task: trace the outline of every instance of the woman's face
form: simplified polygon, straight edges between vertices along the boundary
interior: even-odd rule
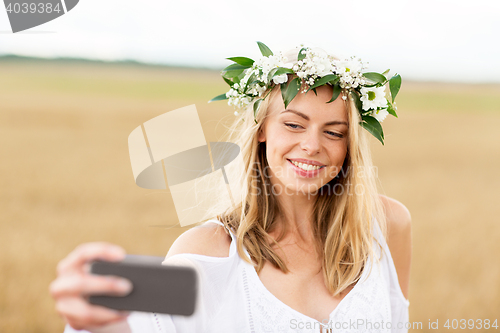
[[[320,188],[334,178],[340,171],[346,156],[347,148],[348,121],[345,103],[341,97],[330,103],[326,103],[331,99],[332,88],[328,86],[321,86],[317,89],[317,97],[312,90],[306,94],[299,92],[286,110],[280,93],[270,103],[267,117],[258,138],[259,142],[266,142],[266,156],[270,169],[265,171],[270,178],[274,193],[299,194],[308,194],[315,193]]]

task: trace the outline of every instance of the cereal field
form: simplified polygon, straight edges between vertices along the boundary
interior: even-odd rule
[[[130,253],[164,256],[173,242],[186,228],[177,227],[172,199],[167,191],[141,189],[134,184],[126,142],[129,133],[143,122],[168,111],[192,104],[197,106],[207,139],[214,142],[220,138],[228,121],[232,120],[232,110],[223,102],[207,104],[209,99],[225,91],[226,85],[215,71],[132,65],[77,63],[2,61],[0,68],[0,332],[45,333],[63,332],[64,323],[54,310],[54,303],[48,292],[49,283],[54,279],[56,263],[82,242],[107,241],[121,245]],[[443,323],[448,319],[500,319],[500,177],[498,172],[500,161],[500,85],[470,85],[404,82],[398,101],[399,119],[388,117],[384,124],[386,143],[383,148],[377,140],[372,140],[374,160],[379,172],[381,192],[404,203],[413,215],[413,255],[410,294],[410,320],[422,322],[426,332],[429,320]],[[162,229],[156,225],[172,225]]]

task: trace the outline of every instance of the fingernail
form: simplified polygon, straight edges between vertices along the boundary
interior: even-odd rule
[[[126,253],[123,249],[115,247],[114,246],[111,250],[112,254],[117,256],[121,258],[125,256],[126,254]]]
[[[132,283],[127,280],[118,280],[117,283],[118,287],[125,292],[130,292],[133,288],[133,287]]]

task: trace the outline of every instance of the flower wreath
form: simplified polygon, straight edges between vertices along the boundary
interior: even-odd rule
[[[332,99],[326,103],[334,102],[342,93],[342,99],[346,100],[349,92],[361,116],[360,125],[367,130],[384,145],[384,134],[380,123],[390,114],[397,117],[395,99],[400,89],[401,83],[401,76],[397,74],[387,79],[388,70],[383,73],[369,72],[361,72],[368,67],[357,57],[339,60],[321,50],[302,46],[295,61],[290,61],[280,53],[276,55],[263,43],[257,42],[262,54],[261,58],[256,61],[246,57],[236,57],[226,58],[234,62],[221,71],[223,80],[231,87],[229,91],[214,98],[209,102],[228,99],[228,104],[236,107],[235,115],[252,103],[255,117],[261,103],[269,94],[272,87],[280,85],[282,97],[286,108],[299,92],[301,87],[305,87],[302,92],[313,90],[316,94],[315,88],[326,84],[333,87]],[[389,92],[385,92],[387,83],[389,87]],[[289,80],[288,74],[292,74],[293,79]]]

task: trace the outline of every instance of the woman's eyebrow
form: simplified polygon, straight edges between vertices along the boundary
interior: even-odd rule
[[[290,112],[294,113],[308,121],[311,119],[305,114],[301,112],[291,109],[285,109],[285,110],[280,113]],[[326,126],[331,125],[335,125],[342,124],[348,126],[348,123],[344,121],[333,121],[323,124]]]

